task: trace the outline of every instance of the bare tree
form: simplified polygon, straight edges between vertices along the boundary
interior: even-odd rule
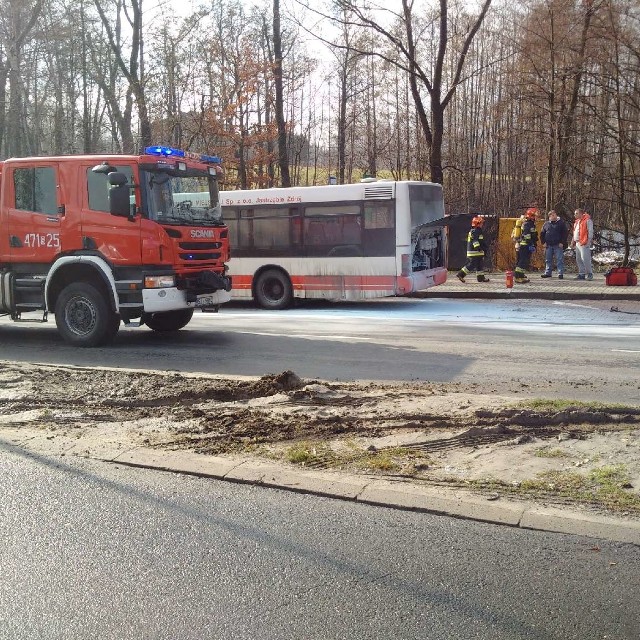
[[[484,0],[478,15],[470,21],[468,29],[457,51],[449,53],[451,42],[449,31],[449,0],[439,0],[440,11],[437,17],[438,28],[433,33],[435,46],[431,57],[426,60],[424,41],[420,33],[416,33],[416,27],[420,32],[419,21],[413,10],[413,0],[402,0],[402,13],[396,14],[397,24],[386,27],[375,17],[370,15],[366,3],[355,0],[335,0],[340,9],[355,17],[355,23],[373,30],[392,46],[396,55],[379,50],[373,52],[408,73],[411,92],[422,131],[429,148],[431,180],[441,183],[443,179],[443,167],[442,152],[444,129],[444,114],[458,87],[465,79],[463,75],[467,55],[473,39],[480,28],[491,5],[491,0]],[[453,72],[448,83],[445,78],[445,64],[450,64]],[[428,96],[428,108],[423,99],[422,89]]]
[[[284,113],[283,80],[283,55],[281,26],[280,5],[279,0],[273,0],[273,70],[275,93],[275,114],[278,130],[278,159],[280,170],[282,186],[287,187],[291,187],[291,181],[289,172],[289,168],[287,140],[287,131]]]
[[[0,34],[7,63],[0,69],[0,73],[8,75],[9,84],[9,103],[5,118],[6,127],[0,129],[0,141],[5,135],[5,130],[12,134],[6,136],[5,149],[8,156],[21,156],[27,147],[26,141],[28,134],[25,119],[25,102],[28,93],[23,81],[22,71],[24,56],[24,49],[27,39],[37,22],[43,8],[44,0],[32,0],[28,2],[24,0],[4,0],[0,13],[3,17],[0,21]]]
[[[143,72],[142,7],[142,0],[115,0],[115,4],[106,0],[93,0],[105,30],[107,39],[119,69],[127,80],[136,101],[140,126],[140,141],[142,146],[152,145],[151,125],[149,120],[145,93]],[[120,21],[120,14],[123,13],[131,29],[131,37],[129,57],[125,62],[125,52],[121,42],[117,39],[114,27],[105,10],[107,4],[112,5],[116,12],[116,21]],[[125,152],[133,152],[134,148],[124,148]]]

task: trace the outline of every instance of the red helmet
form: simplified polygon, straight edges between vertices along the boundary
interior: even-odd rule
[[[538,209],[534,207],[530,207],[532,208],[527,209],[525,213],[525,215],[527,218],[535,220],[538,216]]]
[[[481,216],[476,216],[472,219],[471,223],[472,227],[481,227],[484,223],[484,218]]]

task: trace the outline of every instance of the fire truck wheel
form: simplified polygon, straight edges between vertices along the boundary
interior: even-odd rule
[[[83,282],[75,282],[64,288],[57,299],[55,307],[55,316],[58,329],[65,341],[78,347],[90,347],[102,345],[112,340],[118,331],[120,319],[110,308],[104,295],[93,285]]]
[[[189,323],[192,318],[194,311],[193,309],[184,309],[166,312],[143,314],[142,318],[145,324],[154,331],[161,332],[171,332],[178,331]]]
[[[285,309],[290,306],[293,296],[292,287],[288,275],[279,269],[267,269],[258,276],[255,286],[255,299],[259,306],[266,309],[275,310]]]

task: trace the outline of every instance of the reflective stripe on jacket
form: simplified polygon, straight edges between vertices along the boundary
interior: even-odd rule
[[[538,234],[536,228],[535,221],[526,218],[522,225],[522,231],[519,242],[519,246],[536,246],[538,238]]]
[[[467,257],[476,257],[485,255],[485,247],[486,249],[484,238],[482,231],[479,227],[474,227],[468,232],[467,243]]]

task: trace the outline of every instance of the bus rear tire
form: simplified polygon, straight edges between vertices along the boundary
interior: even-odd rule
[[[271,310],[279,310],[287,308],[291,305],[293,297],[293,292],[291,283],[288,275],[279,269],[267,269],[260,274],[257,279],[255,285],[255,300],[260,307]]]
[[[64,288],[59,295],[55,305],[55,317],[58,331],[66,342],[77,347],[95,347],[111,342],[117,333],[120,322],[119,316],[112,311],[106,298],[98,289],[91,284],[84,282],[75,282]]]
[[[149,313],[143,314],[142,319],[149,328],[157,332],[165,333],[178,331],[187,325],[191,320],[194,313],[194,309],[182,309],[167,312]]]

